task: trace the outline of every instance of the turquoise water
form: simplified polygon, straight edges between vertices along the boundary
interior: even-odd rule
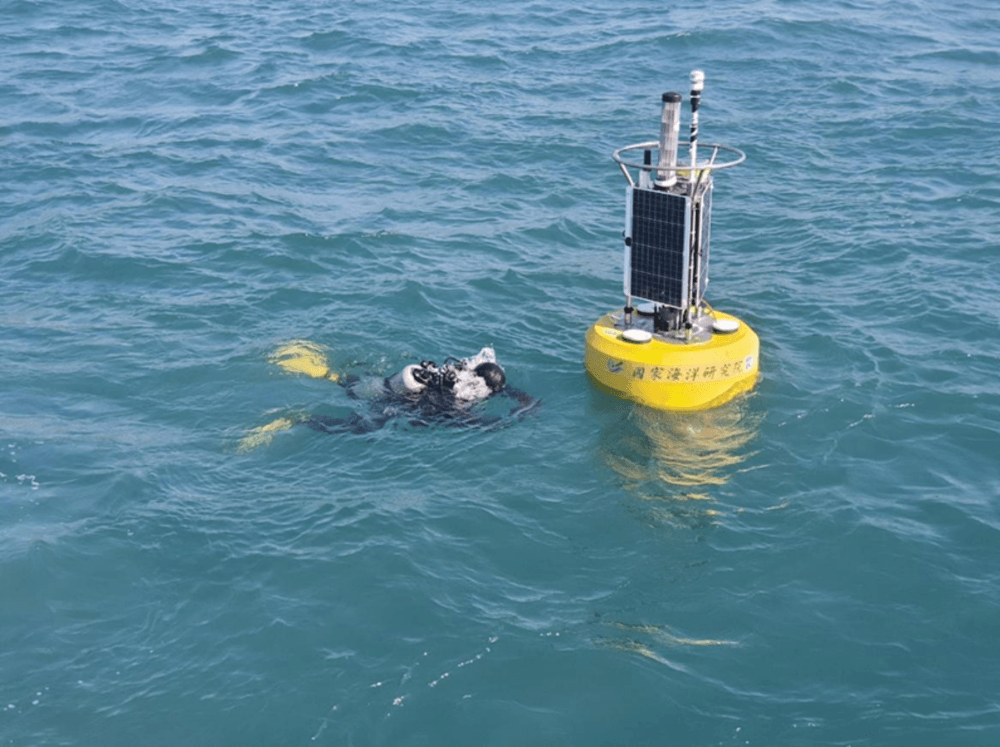
[[[1000,50],[1000,11],[984,2],[681,3],[662,10],[636,3],[317,3],[6,0],[0,29],[0,742],[5,745],[994,745],[1000,743],[1000,337]],[[590,322],[619,304],[623,181],[610,150],[657,136],[659,93],[685,89],[691,68],[706,70],[700,137],[746,150],[747,164],[716,175],[711,303],[746,319],[762,337],[761,380],[753,394],[712,412],[681,416],[651,413],[593,391],[582,370],[583,335]],[[334,368],[388,374],[415,360],[469,354],[493,344],[512,384],[543,400],[534,416],[495,430],[391,427],[362,436],[293,429],[244,454],[236,446],[249,430],[294,412],[344,416],[363,408],[330,382],[282,373],[267,357],[292,338],[328,345]]]

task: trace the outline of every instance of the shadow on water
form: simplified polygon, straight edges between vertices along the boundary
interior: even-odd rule
[[[708,411],[683,413],[658,411],[630,404],[624,414],[602,428],[598,455],[618,476],[625,491],[640,502],[649,518],[656,523],[662,522],[700,525],[711,522],[719,512],[714,489],[727,484],[739,466],[754,454],[753,445],[765,415],[752,407],[752,394]],[[610,405],[595,402],[595,407],[610,410]],[[616,399],[614,410],[619,413],[624,410]]]

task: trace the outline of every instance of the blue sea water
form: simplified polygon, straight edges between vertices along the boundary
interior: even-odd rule
[[[43,745],[998,745],[1000,723],[1000,10],[987,0],[672,3],[377,3],[3,0],[0,30],[0,744]],[[657,136],[660,92],[685,89],[692,68],[706,71],[700,138],[745,149],[747,163],[716,175],[710,302],[749,321],[761,337],[761,380],[753,393],[717,410],[683,416],[650,412],[594,391],[582,369],[583,332],[598,316],[619,305],[623,188],[611,149]],[[345,417],[361,407],[330,382],[285,373],[267,361],[279,344],[301,338],[326,346],[335,369],[389,374],[409,362],[495,348],[511,384],[543,400],[535,414],[499,430],[391,427],[360,436],[291,428],[252,452],[236,446],[251,429],[298,411]]]

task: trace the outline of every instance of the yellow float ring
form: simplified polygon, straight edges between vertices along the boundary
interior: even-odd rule
[[[593,382],[607,393],[659,410],[690,411],[707,409],[721,405],[753,387],[759,374],[759,338],[751,328],[736,317],[713,310],[713,319],[739,324],[734,332],[712,333],[705,341],[684,342],[661,335],[635,335],[636,341],[624,339],[620,312],[607,314],[590,327],[586,336],[585,367]]]

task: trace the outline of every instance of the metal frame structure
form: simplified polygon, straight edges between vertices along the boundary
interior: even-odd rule
[[[691,77],[691,136],[687,142],[678,142],[682,96],[675,92],[664,93],[660,140],[634,144],[615,150],[612,156],[627,180],[624,266],[625,324],[631,326],[633,297],[651,302],[656,306],[654,327],[657,332],[674,333],[684,330],[688,340],[704,305],[704,295],[707,288],[713,172],[739,165],[747,156],[738,149],[713,142],[700,145],[710,154],[705,159],[698,158],[698,110],[705,77],[700,71],[693,71]],[[634,162],[631,153],[643,152],[643,163]],[[685,147],[688,155],[685,163],[678,152]],[[683,221],[676,215],[681,205],[684,213]],[[638,171],[638,179],[633,179],[630,169]]]

